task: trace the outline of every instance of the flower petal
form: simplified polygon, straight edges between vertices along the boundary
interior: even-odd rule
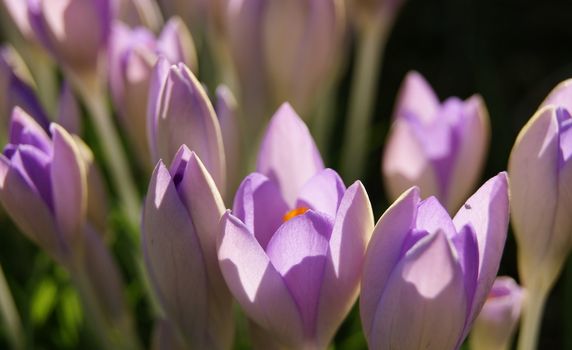
[[[363,328],[366,335],[371,336],[374,325],[375,311],[392,272],[402,253],[402,248],[415,219],[417,207],[420,201],[418,188],[414,187],[406,192],[392,204],[377,222],[367,249],[363,269],[360,300],[360,311]]]
[[[220,127],[212,106],[204,89],[192,73],[183,63],[170,67],[165,87],[161,99],[160,115],[157,124],[157,146],[159,157],[163,159],[172,159],[181,145],[185,144],[200,157],[211,174],[221,192],[224,193],[225,179],[226,174],[224,152]]]
[[[426,231],[430,233],[434,233],[440,230],[444,232],[450,239],[456,234],[456,230],[451,218],[444,207],[441,204],[435,197],[430,197],[418,204],[417,211],[417,215],[415,221],[415,228]]]
[[[439,231],[426,237],[407,253],[395,268],[389,279],[384,292],[375,311],[376,316],[371,331],[367,337],[370,348],[383,349],[454,349],[462,332],[466,314],[466,297],[464,292],[463,275],[446,236],[443,232]]]
[[[288,211],[288,207],[284,201],[280,192],[275,183],[262,174],[256,173],[252,173],[244,179],[236,193],[233,206],[233,214],[243,222],[246,226],[255,236],[262,248],[266,249],[268,242],[277,229],[283,224],[283,217]]]
[[[318,172],[324,169],[323,161],[307,127],[289,104],[285,103],[277,111],[270,122],[263,139],[257,161],[257,171],[265,175],[278,184],[288,205],[293,208],[298,193],[305,183]]]
[[[406,114],[411,114],[417,116],[421,121],[430,122],[432,118],[436,116],[439,105],[439,101],[437,96],[425,78],[419,73],[415,71],[410,71],[405,78],[400,88],[397,100],[396,107],[393,117],[394,121],[402,117]]]
[[[334,218],[346,189],[342,179],[340,177],[333,169],[324,169],[311,178],[301,189],[298,196],[295,207],[297,208],[304,207],[326,214]]]
[[[347,189],[342,199],[337,213],[329,242],[328,261],[325,268],[320,297],[318,312],[317,330],[318,344],[328,345],[337,329],[350,311],[358,296],[361,274],[365,258],[365,252],[374,227],[374,218],[370,202],[366,191],[361,182],[357,181]]]
[[[479,95],[475,95],[464,102],[464,112],[463,125],[460,131],[459,139],[462,140],[459,144],[455,162],[449,182],[449,189],[445,205],[449,212],[453,213],[457,211],[469,194],[473,191],[481,173],[485,159],[490,139],[490,125],[488,112],[485,104],[483,100]]]
[[[205,323],[208,313],[208,304],[207,279],[204,259],[193,223],[180,199],[171,177],[166,167],[160,162],[155,169],[151,179],[145,203],[142,224],[142,242],[146,264],[154,288],[169,318],[175,322],[181,331],[188,340],[195,340],[197,345],[202,344],[198,340],[205,336]]]
[[[170,64],[166,58],[162,56],[159,56],[152,73],[149,84],[149,92],[147,106],[147,129],[149,145],[149,148],[151,152],[152,162],[155,163],[160,159],[159,151],[157,145],[157,126],[160,115],[161,101],[165,87],[170,68]]]
[[[312,337],[315,335],[319,297],[323,279],[330,236],[332,231],[332,224],[331,219],[324,215],[313,211],[309,211],[285,222],[272,237],[267,246],[266,252],[276,270],[282,276],[289,291],[296,303],[302,318],[305,335]]]
[[[9,142],[14,145],[21,144],[25,144],[33,146],[47,153],[51,152],[52,146],[52,142],[46,132],[32,117],[19,107],[15,107],[12,112],[10,126]]]
[[[56,124],[52,124],[50,128],[53,135],[53,158],[51,166],[51,178],[53,198],[54,212],[58,225],[67,243],[71,245],[73,250],[77,241],[81,239],[86,218],[87,206],[87,177],[85,165],[80,152],[76,144],[71,135],[60,126]]]
[[[58,232],[57,225],[48,206],[35,190],[30,187],[19,171],[13,168],[7,158],[0,154],[0,201],[6,211],[14,221],[21,231],[42,248],[57,261],[63,262],[64,247]]]
[[[481,186],[474,195],[470,197],[456,215],[453,220],[458,232],[466,225],[471,225],[474,230],[477,239],[479,256],[478,277],[476,290],[468,320],[468,325],[472,324],[483,304],[497,274],[507,235],[509,215],[508,180],[506,172],[501,172]]]
[[[218,244],[218,254],[221,271],[230,290],[248,316],[261,327],[270,332],[278,339],[285,343],[297,344],[304,336],[301,317],[297,306],[282,277],[273,266],[268,257],[251,232],[249,232],[245,225],[227,211],[221,220],[222,232]]]

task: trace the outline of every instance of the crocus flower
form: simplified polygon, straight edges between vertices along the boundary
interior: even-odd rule
[[[448,99],[441,104],[429,85],[418,72],[410,72],[405,79],[400,91],[394,114],[394,121],[390,131],[382,163],[382,171],[387,191],[391,199],[395,199],[410,186],[419,186],[423,197],[436,196],[449,212],[453,213],[457,210],[474,188],[483,166],[489,139],[489,123],[486,108],[480,96],[476,95],[464,101],[454,97]]]
[[[319,94],[324,88],[335,69],[345,29],[344,2],[336,0],[327,0],[307,1],[303,0],[283,1],[265,1],[261,0],[249,1],[232,0],[228,2],[226,26],[230,50],[240,80],[243,95],[242,99],[247,103],[261,104],[260,97],[270,99],[261,103],[268,103],[272,109],[281,101],[290,101],[301,116],[309,115]]]
[[[156,38],[154,34],[144,27],[138,27],[132,30],[119,21],[115,23],[112,30],[108,54],[109,79],[112,98],[119,111],[124,128],[129,136],[141,163],[145,165],[149,164],[150,156],[148,147],[146,113],[149,86],[154,66],[159,56],[163,56],[171,63],[183,62],[193,69],[197,68],[194,46],[191,36],[182,21],[178,18],[172,18],[165,26],[160,35]]]
[[[455,349],[459,347],[484,303],[493,284],[499,265],[506,238],[509,216],[507,173],[501,173],[488,181],[470,198],[452,219],[436,198],[420,199],[420,190],[416,187],[407,191],[385,212],[376,225],[366,253],[361,288],[360,311],[364,333],[371,349]]]
[[[10,129],[9,142],[0,158],[0,172],[1,176],[0,199],[6,210],[26,235],[44,249],[57,260],[64,261],[68,251],[79,246],[85,221],[87,199],[86,170],[77,146],[70,135],[62,128],[56,124],[50,125],[51,137],[27,114],[19,108],[14,108]]]
[[[184,145],[179,149],[169,169],[160,160],[153,173],[144,207],[142,225],[142,244],[146,265],[152,284],[169,320],[184,338],[190,348],[197,349],[229,349],[232,344],[233,328],[232,299],[222,278],[218,265],[216,249],[216,240],[219,230],[219,222],[224,210],[224,204],[212,178],[196,154]]]
[[[357,298],[361,271],[365,249],[373,228],[373,214],[366,191],[359,180],[347,189],[336,172],[330,169],[324,169],[319,155],[305,125],[288,105],[284,105],[273,117],[262,144],[256,173],[249,175],[242,183],[236,195],[232,213],[227,211],[222,220],[222,234],[218,242],[218,255],[223,275],[232,293],[248,316],[255,324],[254,328],[264,340],[254,339],[253,344],[269,344],[296,349],[325,349]]]
[[[147,118],[151,156],[154,162],[163,159],[171,159],[182,144],[186,145],[199,156],[212,176],[220,191],[224,194],[226,172],[224,149],[220,127],[213,107],[203,87],[188,67],[182,63],[170,65],[166,59],[160,58],[155,66],[150,85]]]
[[[572,119],[567,109],[550,104],[540,109],[521,131],[511,152],[508,168],[511,180],[512,221],[518,246],[518,254],[519,272],[522,283],[527,290],[549,290],[554,283],[572,246],[572,217],[568,214],[572,208],[572,190],[569,185],[572,181]]]
[[[506,350],[510,349],[511,341],[520,317],[521,308],[524,297],[523,291],[513,279],[505,276],[496,279],[485,303],[479,315],[476,320],[470,335],[470,344],[472,350]]]
[[[28,14],[28,0],[3,0],[2,2],[7,14],[8,14],[12,21],[18,29],[23,38],[29,41],[34,41],[35,37],[30,22]]]
[[[77,74],[93,74],[97,72],[100,59],[107,46],[113,15],[113,0],[65,0],[61,1],[37,0],[27,0],[30,24],[38,40],[58,61]]]
[[[69,271],[77,285],[86,305],[89,319],[95,318],[100,327],[104,327],[110,333],[100,334],[103,344],[110,346],[125,346],[124,339],[130,342],[133,335],[132,325],[123,300],[121,280],[117,267],[95,228],[88,220],[87,208],[88,200],[87,170],[80,148],[72,136],[59,125],[51,124],[49,134],[21,109],[15,108],[13,113],[8,144],[0,156],[0,201],[5,210],[24,234]]]

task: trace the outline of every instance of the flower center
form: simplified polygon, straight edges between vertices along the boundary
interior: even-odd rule
[[[309,210],[309,208],[305,207],[300,207],[289,211],[283,217],[283,221],[285,222],[295,217],[303,214]]]

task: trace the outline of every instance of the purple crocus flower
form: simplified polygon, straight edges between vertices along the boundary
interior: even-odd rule
[[[472,191],[479,177],[485,158],[489,137],[489,124],[487,111],[481,97],[476,95],[464,101],[454,97],[448,99],[441,104],[430,86],[418,72],[410,72],[405,79],[400,91],[394,114],[394,122],[389,135],[383,158],[382,171],[387,191],[391,199],[396,199],[404,191],[412,186],[419,186],[423,197],[435,195],[450,213],[454,213]]]
[[[476,320],[470,335],[470,346],[472,350],[507,350],[511,348],[511,341],[519,321],[521,311],[525,296],[523,289],[510,277],[504,276],[496,279],[484,305],[479,315]]]
[[[141,163],[147,165],[151,159],[148,147],[146,113],[148,94],[153,68],[159,56],[165,57],[169,62],[176,63],[183,62],[193,69],[197,69],[196,56],[193,41],[183,22],[178,18],[171,18],[157,38],[151,31],[143,27],[132,29],[120,22],[116,22],[113,27],[108,53],[109,81],[113,100],[118,109],[124,128],[129,136]]]
[[[567,107],[572,105],[569,99],[561,98],[570,93],[571,87],[562,85],[549,96],[545,105],[533,116],[520,133],[511,152],[508,168],[511,180],[512,221],[519,250],[519,274],[523,285],[530,291],[549,291],[557,278],[572,247],[572,218],[569,214],[572,207],[572,192],[569,187],[572,182],[572,118]]]
[[[256,173],[249,175],[242,183],[236,195],[232,213],[227,211],[222,220],[222,233],[218,242],[218,255],[223,275],[231,291],[249,318],[255,323],[256,337],[253,343],[296,348],[325,349],[357,298],[361,271],[365,249],[373,228],[373,214],[366,191],[359,180],[347,189],[335,171],[323,168],[322,160],[306,127],[289,105],[284,105],[273,117],[262,144]]]
[[[454,349],[459,347],[470,329],[482,306],[493,284],[500,262],[507,234],[509,215],[508,188],[506,173],[501,173],[488,181],[466,202],[453,219],[434,196],[421,201],[419,188],[414,187],[403,194],[383,215],[377,223],[366,253],[361,287],[360,310],[364,333],[371,349]]]
[[[226,163],[220,126],[213,107],[204,88],[186,65],[182,63],[171,65],[165,58],[160,57],[155,66],[149,89],[149,96],[147,112],[147,127],[152,160],[156,162],[161,159],[171,159],[183,143],[199,156],[212,176],[221,193],[225,193]]]
[[[77,74],[92,74],[97,71],[100,58],[107,46],[113,17],[113,0],[64,0],[60,1],[38,0],[27,0],[28,4],[29,21],[36,37],[40,42],[55,58],[59,62],[63,64]]]
[[[0,172],[1,176],[0,199],[6,210],[26,235],[43,248],[56,260],[63,261],[70,250],[77,248],[81,241],[87,206],[86,169],[78,148],[72,137],[62,128],[56,124],[50,126],[51,137],[27,114],[19,108],[15,108],[12,117],[8,144],[0,158]]]
[[[212,178],[196,154],[185,145],[181,146],[169,169],[160,160],[153,173],[143,211],[142,230],[142,245],[147,269],[154,289],[169,321],[184,338],[189,348],[196,349],[229,349],[232,343],[233,328],[232,299],[221,275],[217,260],[216,241],[219,230],[219,221],[225,209],[222,199]]]
[[[122,294],[122,285],[119,272],[97,229],[99,223],[89,221],[92,217],[88,210],[88,168],[90,164],[85,160],[86,146],[57,124],[51,124],[49,134],[21,109],[15,108],[12,114],[8,144],[0,156],[0,202],[5,210],[24,234],[69,271],[84,297],[89,312],[96,312],[90,316],[105,324],[108,333],[98,335],[107,338],[101,341],[105,344],[121,346],[123,340],[132,340],[133,332],[130,316],[127,311]]]

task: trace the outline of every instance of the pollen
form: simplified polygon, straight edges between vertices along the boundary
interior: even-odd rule
[[[309,208],[305,207],[298,207],[300,208],[296,208],[286,213],[283,217],[283,221],[285,222],[295,217],[303,214],[309,210]]]

